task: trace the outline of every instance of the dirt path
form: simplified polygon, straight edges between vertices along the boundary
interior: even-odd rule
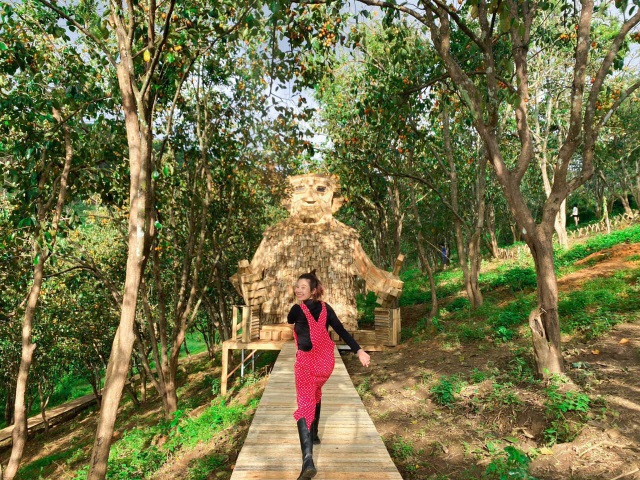
[[[576,266],[588,266],[558,279],[558,286],[559,290],[564,291],[572,289],[592,279],[606,277],[614,275],[617,271],[638,268],[640,257],[640,244],[627,244],[623,243],[613,247],[613,248],[597,252],[575,263]]]

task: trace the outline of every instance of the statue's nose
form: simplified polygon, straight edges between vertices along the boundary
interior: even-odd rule
[[[303,201],[306,203],[311,204],[315,203],[316,200],[315,199],[311,193],[312,192],[307,191],[303,198]]]

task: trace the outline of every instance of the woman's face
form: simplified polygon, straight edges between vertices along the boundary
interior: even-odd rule
[[[294,291],[296,297],[298,301],[304,301],[310,298],[314,292],[315,294],[315,289],[312,291],[310,287],[310,281],[307,279],[299,279],[296,284]]]

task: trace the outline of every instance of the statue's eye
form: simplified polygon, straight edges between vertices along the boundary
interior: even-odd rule
[[[326,191],[326,187],[324,186],[318,186],[317,189],[318,192],[324,193]]]
[[[295,188],[295,191],[300,192],[304,190],[305,190],[305,186],[304,185],[300,185]]]

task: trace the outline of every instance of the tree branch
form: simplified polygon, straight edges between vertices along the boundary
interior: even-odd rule
[[[47,0],[36,0],[56,13],[62,18],[66,19],[70,22],[87,37],[92,39],[100,48],[107,58],[109,62],[114,67],[118,66],[117,65],[114,58],[110,53],[106,45],[94,35],[90,32],[74,19],[58,7]]]

